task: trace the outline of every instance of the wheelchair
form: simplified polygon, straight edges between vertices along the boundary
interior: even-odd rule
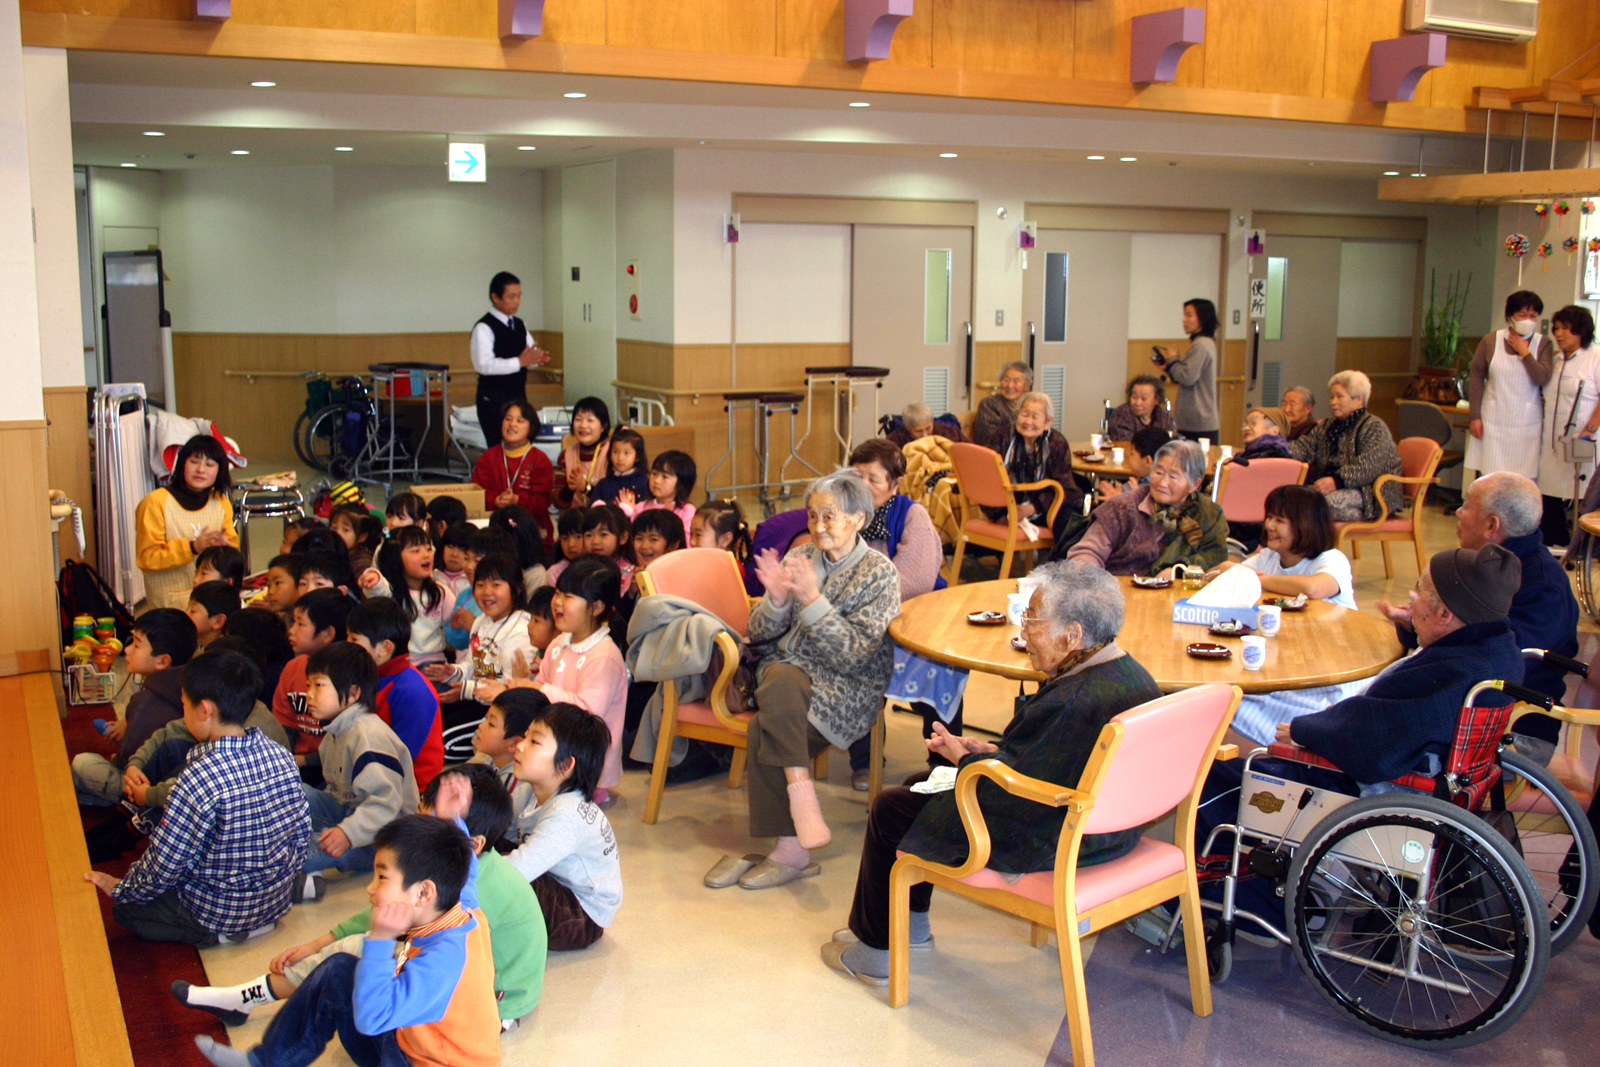
[[[1511,1027],[1536,997],[1550,960],[1585,930],[1600,890],[1600,851],[1581,803],[1551,772],[1515,752],[1509,727],[1519,715],[1542,710],[1575,725],[1600,724],[1600,714],[1554,707],[1552,699],[1518,684],[1488,680],[1469,690],[1445,766],[1435,778],[1412,773],[1395,781],[1410,790],[1359,797],[1273,774],[1255,764],[1264,758],[1329,769],[1334,765],[1292,744],[1255,749],[1246,757],[1236,822],[1213,828],[1198,859],[1200,885],[1221,884],[1222,902],[1201,901],[1219,917],[1206,920],[1205,941],[1213,981],[1224,981],[1231,970],[1238,925],[1290,947],[1321,996],[1364,1028],[1396,1043],[1435,1049],[1475,1045]],[[1237,886],[1251,878],[1268,880],[1284,904],[1283,925],[1236,905]],[[1527,649],[1524,654],[1586,677],[1584,664],[1543,650]],[[1495,690],[1522,703],[1492,708],[1478,706],[1478,697]],[[1161,948],[1168,950],[1181,918],[1172,916]],[[1232,850],[1217,855],[1214,844],[1222,834],[1232,836]]]

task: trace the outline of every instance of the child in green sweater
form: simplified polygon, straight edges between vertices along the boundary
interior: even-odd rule
[[[513,817],[510,798],[491,765],[470,764],[449,769],[448,773],[466,774],[472,786],[472,803],[465,820],[478,860],[477,890],[479,906],[489,925],[502,1031],[510,1030],[535,1008],[541,994],[547,955],[547,928],[531,885],[501,856],[485,844],[505,837]],[[194,986],[181,980],[173,983],[172,993],[187,1006],[212,1012],[230,1026],[242,1025],[255,1007],[288,997],[324,959],[341,951],[360,956],[371,916],[370,908],[346,919],[327,934],[281,953],[269,963],[269,973],[233,987]],[[425,789],[419,811],[431,814],[444,776],[440,775]]]

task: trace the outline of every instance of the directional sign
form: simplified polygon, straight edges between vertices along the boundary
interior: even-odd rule
[[[486,161],[485,146],[481,144],[452,142],[448,146],[448,174],[450,182],[486,182]]]
[[[1263,278],[1252,278],[1250,282],[1250,305],[1249,316],[1253,321],[1266,318],[1267,292],[1267,280]]]

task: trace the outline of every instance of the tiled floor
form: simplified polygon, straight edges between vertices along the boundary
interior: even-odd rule
[[[890,1010],[883,995],[824,968],[817,949],[846,919],[866,812],[863,794],[850,792],[843,753],[833,753],[831,781],[820,790],[835,842],[819,854],[822,876],[774,891],[706,890],[700,876],[725,852],[749,852],[743,795],[715,779],[669,789],[657,826],[639,822],[647,783],[644,773],[629,772],[611,815],[622,849],[627,895],[614,927],[588,952],[552,956],[542,1002],[530,1025],[504,1040],[506,1064],[595,1063],[731,1063],[747,1058],[764,1065],[859,1064],[886,1067],[955,1063],[1038,1066],[1051,1052],[1063,1019],[1055,948],[1029,949],[1026,924],[943,894],[934,903],[937,950],[913,957],[912,998],[907,1008]],[[1189,1013],[1180,964],[1158,980],[1144,974],[1138,945],[1117,931],[1102,942],[1115,957],[1090,963],[1089,982],[1104,1064],[1177,1064],[1313,1062],[1435,1063],[1443,1058],[1366,1039],[1327,1013],[1303,979],[1257,980],[1236,970],[1237,989],[1218,994],[1216,1015],[1200,1021]],[[1580,1045],[1552,1035],[1589,1017],[1573,984],[1593,985],[1595,946],[1583,941],[1564,966],[1553,967],[1541,1009],[1502,1039],[1471,1054],[1463,1063],[1578,1064],[1596,1034]],[[274,934],[246,945],[202,953],[213,982],[237,982],[258,974],[280,950],[316,936],[365,903],[362,879],[333,883],[326,900],[296,909]],[[1414,558],[1405,546],[1396,546],[1394,579],[1385,581],[1375,547],[1356,565],[1358,602],[1368,611],[1378,598],[1400,599],[1416,579]],[[969,695],[969,722],[998,729],[1007,721],[1014,685],[975,676]],[[888,781],[912,772],[921,761],[917,719],[898,713],[890,718]],[[1453,544],[1453,522],[1431,508],[1430,549]],[[245,1048],[257,1042],[270,1008],[232,1035]],[[1335,1038],[1339,1049],[1306,1059],[1307,1042]],[[1597,628],[1584,618],[1585,658],[1595,650]],[[335,1043],[320,1063],[349,1063]],[[1268,953],[1265,969],[1290,967]]]

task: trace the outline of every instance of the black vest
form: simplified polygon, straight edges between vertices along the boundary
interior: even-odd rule
[[[528,346],[529,338],[526,328],[521,320],[513,317],[509,326],[503,323],[492,313],[487,313],[478,321],[490,328],[493,339],[493,354],[500,359],[518,359]],[[480,389],[487,384],[496,392],[514,391],[519,395],[523,392],[527,378],[527,367],[508,374],[479,376]]]

